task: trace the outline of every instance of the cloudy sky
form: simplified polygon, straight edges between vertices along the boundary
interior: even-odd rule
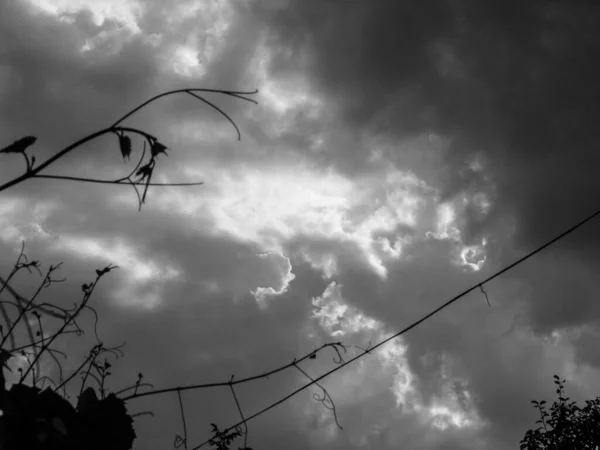
[[[71,303],[80,299],[80,285],[93,279],[95,269],[112,263],[122,268],[106,276],[91,300],[100,317],[98,331],[106,346],[127,343],[109,384],[115,391],[134,383],[139,372],[158,389],[246,377],[288,363],[327,342],[343,341],[350,357],[399,330],[593,212],[599,202],[598,151],[600,12],[593,2],[425,0],[19,0],[0,3],[0,147],[29,134],[39,139],[31,151],[41,161],[83,136],[107,126],[152,95],[181,87],[258,91],[256,104],[212,94],[205,97],[226,111],[241,129],[241,142],[230,123],[205,104],[184,94],[161,99],[123,123],[156,135],[169,149],[169,158],[159,157],[155,182],[205,181],[203,186],[150,188],[147,203],[139,213],[132,188],[34,179],[0,193],[0,270],[6,276],[24,239],[28,256],[47,266],[64,260],[62,274],[69,280],[46,291],[44,301]],[[312,398],[312,387],[250,423],[248,445],[255,449],[513,449],[537,418],[529,400],[554,400],[553,373],[566,378],[569,397],[581,401],[599,394],[600,245],[597,221],[592,223],[484,287],[492,307],[477,290],[397,340],[327,378],[323,384],[335,402],[340,431],[331,412]],[[97,139],[60,160],[43,173],[113,179],[129,173],[142,145],[135,139],[133,161],[125,166],[114,136]],[[129,412],[153,411],[136,419],[136,449],[168,449],[182,429],[176,393],[129,400]],[[225,388],[184,393],[190,447],[207,440],[211,421],[223,428],[240,420],[231,393]],[[307,382],[305,374],[293,369],[235,390],[246,415],[256,412]],[[59,344],[71,354],[64,369],[76,367],[93,341],[92,331]],[[312,377],[334,368],[334,352],[326,350],[301,366]],[[24,160],[5,154],[0,162],[0,183],[22,173]],[[36,279],[23,274],[14,285],[30,294]]]

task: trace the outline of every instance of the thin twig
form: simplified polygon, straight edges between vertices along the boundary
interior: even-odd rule
[[[3,280],[0,276],[0,282],[2,282],[2,286],[0,288],[0,295],[7,287],[9,291],[12,289],[8,284],[12,277],[18,272],[19,268],[19,263],[24,254],[25,243],[23,239],[21,242],[21,249],[18,257],[15,263],[11,272],[6,280]],[[12,331],[12,322],[8,313],[4,307],[3,303],[0,303],[0,310],[2,313],[3,318],[6,324],[9,329],[7,336],[9,336],[12,351],[14,351],[16,344],[16,340]],[[2,340],[0,344],[0,348],[4,346],[5,340],[6,339],[4,335],[2,335]],[[20,309],[18,305],[17,304],[17,308]]]
[[[332,398],[329,393],[321,384],[316,381],[310,376],[300,367],[297,364],[295,367],[310,380],[324,392],[322,397],[315,393],[313,394],[313,398],[323,404],[324,407],[332,411],[336,425],[340,430],[344,430],[343,429],[338,420],[335,405]]]
[[[8,284],[9,283],[0,276],[0,281],[7,289],[10,294],[21,304],[29,304],[29,300],[28,300],[22,296]],[[30,303],[38,309],[43,312],[49,315],[59,319],[65,319],[65,316],[59,314],[41,306],[34,303]]]
[[[238,136],[238,140],[241,140],[241,134],[239,129],[231,117],[228,115],[221,109],[215,105],[211,102],[203,98],[188,90],[187,93],[192,96],[202,101],[215,109],[220,113],[232,124],[236,131]]]
[[[187,428],[184,410],[183,403],[180,390],[177,391],[179,402],[180,410],[183,426],[183,432],[184,434],[182,439],[181,440],[183,444],[184,448],[187,450]],[[177,438],[181,438],[178,434],[176,437],[176,448],[180,447],[181,446],[181,442],[177,444]]]
[[[242,411],[241,406],[239,402],[232,382],[233,382],[234,375],[232,375],[231,378],[230,382],[231,382],[229,386],[235,402],[244,426],[244,448],[247,448],[248,428],[248,426],[245,420],[244,415]]]
[[[31,343],[35,342],[35,340],[27,314],[27,312],[43,288],[49,286],[52,281],[51,274],[60,267],[61,263],[55,266],[50,266],[44,279],[34,294],[24,307],[17,302],[17,305],[20,311],[18,317],[12,324],[8,331],[8,335],[12,335],[17,324],[22,320],[27,331],[30,342]],[[32,350],[35,356],[33,362],[24,373],[23,372],[20,378],[20,384],[35,365],[35,368],[38,374],[40,371],[40,356],[47,347],[43,347],[38,353],[37,348],[34,344]],[[7,337],[3,337],[0,347],[4,347],[3,346]],[[35,386],[36,380],[35,373],[33,376],[33,383]],[[6,285],[9,289],[9,293],[11,289],[10,286]],[[19,302],[20,298],[15,297]]]
[[[61,382],[61,383],[56,389],[56,391],[61,388],[65,388],[69,381],[70,381],[76,376],[80,373],[81,369],[87,364],[92,357],[94,357],[94,354],[97,350],[98,344],[97,344],[91,349],[90,353],[86,359],[83,362],[68,378]]]
[[[140,387],[149,387],[153,388],[154,387],[152,384],[148,383],[136,383],[135,385],[124,388],[119,391],[115,392],[116,397],[117,396],[127,391],[132,389],[136,389]]]
[[[159,94],[149,99],[126,114],[116,121],[112,126],[113,127],[117,126],[129,117],[149,104],[163,97],[179,93],[185,93],[189,91],[198,92],[209,92],[222,94],[236,97],[256,104],[257,102],[254,100],[243,97],[241,95],[250,95],[257,94],[259,90],[249,91],[231,91],[211,89],[193,89],[187,88],[185,89],[178,89]]]
[[[481,291],[484,295],[486,300],[489,307],[491,307],[491,305],[488,296],[487,292],[484,289],[483,284],[482,282],[479,286]]]
[[[95,288],[104,274],[117,267],[110,265],[100,271],[97,271],[96,279],[94,281],[88,288],[89,289],[84,289],[84,297],[80,305],[71,316],[66,319],[64,323],[48,342],[44,344],[40,352],[37,356],[34,362],[38,362],[41,355],[52,343],[56,338],[62,334],[66,327],[73,323],[75,319],[84,308],[87,303],[91,297]],[[28,370],[25,372],[24,377],[31,369],[31,365]]]

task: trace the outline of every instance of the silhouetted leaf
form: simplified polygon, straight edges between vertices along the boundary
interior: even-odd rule
[[[86,449],[91,450],[103,450],[107,449],[122,450],[131,450],[136,435],[133,429],[133,420],[127,413],[123,399],[118,398],[113,394],[109,394],[105,399],[95,402],[90,409],[81,414],[81,430]]]
[[[535,422],[542,425],[533,430],[527,430],[524,439],[520,441],[522,450],[533,450],[550,449],[555,450],[572,449],[596,449],[600,444],[600,421],[594,405],[600,401],[600,396],[594,400],[587,400],[584,408],[577,407],[576,402],[566,403],[570,398],[564,398],[561,394],[564,388],[564,380],[557,383],[560,387],[557,391],[560,403],[553,402],[551,409],[551,415],[542,410],[540,415],[543,418]],[[543,407],[544,401],[538,406]],[[553,377],[558,380],[557,376]]]
[[[24,153],[27,148],[32,145],[36,142],[37,138],[33,136],[26,136],[14,142],[8,146],[0,150],[0,153]]]
[[[126,157],[129,161],[132,149],[131,140],[128,136],[127,136],[123,134],[122,135],[118,135],[119,140],[119,144],[120,150],[124,160],[125,160]]]
[[[153,170],[153,166],[151,163],[147,163],[136,171],[136,176],[141,176],[140,181],[146,178],[151,176]]]
[[[77,412],[84,412],[94,407],[95,404],[99,401],[97,395],[92,387],[87,387],[82,393],[79,397],[77,407]]]
[[[157,141],[156,141],[152,143],[151,148],[151,153],[152,157],[156,157],[158,154],[162,153],[168,156],[166,152],[167,147],[161,143]]]

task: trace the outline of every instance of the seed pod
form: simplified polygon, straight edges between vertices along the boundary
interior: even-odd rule
[[[151,148],[151,153],[152,157],[156,157],[158,154],[163,153],[167,156],[166,151],[167,147],[161,143],[157,141],[156,141],[152,143]]]
[[[119,141],[120,150],[124,160],[125,160],[126,157],[129,161],[132,148],[131,143],[131,139],[127,136],[123,134],[118,135]]]

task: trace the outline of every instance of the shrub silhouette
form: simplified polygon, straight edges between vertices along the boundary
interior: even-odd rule
[[[42,290],[65,279],[53,279],[53,273],[63,264],[51,265],[46,274],[42,274],[39,261],[28,261],[23,244],[21,252],[8,277],[0,277],[0,294],[7,292],[13,300],[0,300],[0,450],[102,450],[106,449],[131,450],[136,435],[133,426],[133,417],[128,414],[125,404],[128,398],[117,397],[124,392],[134,390],[134,397],[140,388],[154,387],[148,383],[142,383],[143,374],[139,374],[136,384],[114,393],[108,393],[104,383],[111,374],[109,362],[99,363],[98,358],[103,355],[123,356],[120,347],[105,347],[94,329],[97,342],[81,365],[67,377],[56,355],[68,356],[53,347],[57,339],[71,333],[79,336],[84,332],[76,322],[83,311],[92,311],[98,321],[98,315],[89,302],[96,286],[102,277],[118,267],[110,265],[96,270],[96,279],[81,286],[83,299],[70,310],[51,304],[38,302],[37,298]],[[24,159],[25,169],[22,174],[0,185],[0,193],[30,179],[37,178],[93,183],[131,185],[135,190],[140,210],[145,203],[149,186],[199,186],[202,182],[180,183],[155,183],[151,181],[160,155],[167,155],[167,146],[146,131],[120,125],[129,117],[156,100],[173,94],[187,94],[212,107],[231,123],[241,139],[237,125],[224,111],[198,94],[206,92],[220,94],[254,103],[258,102],[244,96],[256,94],[257,90],[248,92],[189,88],[167,92],[154,96],[126,114],[110,126],[91,134],[64,148],[44,161],[36,164],[36,157],[28,153],[37,140],[36,136],[25,136],[0,149],[0,157],[19,155]],[[41,172],[69,153],[102,136],[112,134],[118,138],[118,148],[124,161],[129,160],[133,150],[132,136],[141,137],[143,146],[139,160],[133,170],[126,176],[116,179],[85,178],[68,175],[48,175]],[[43,279],[33,296],[27,299],[10,286],[13,276],[24,269],[31,273],[33,268]],[[246,445],[247,429],[221,430],[212,423],[213,436],[208,444],[219,450],[227,450],[235,439],[244,436],[244,448],[250,449]],[[66,385],[80,374],[82,381],[76,408],[67,399]],[[40,367],[41,357],[54,359],[58,370],[58,381],[43,375]],[[25,366],[19,368],[16,382],[8,389],[5,374],[11,371],[8,361],[17,356]],[[176,436],[175,447],[189,448],[183,406],[179,397],[185,436]],[[27,343],[17,345],[16,329],[25,328]],[[42,317],[59,322],[52,328]],[[97,389],[85,384],[96,381]],[[141,194],[138,187],[144,188]]]
[[[564,396],[564,386],[565,380],[561,380],[559,376],[554,375],[554,382],[557,386],[558,401],[554,402],[548,411],[546,407],[546,401],[539,402],[534,399],[531,403],[540,411],[540,419],[535,422],[540,425],[534,430],[528,430],[520,443],[520,450],[581,450],[588,449],[595,450],[600,448],[600,396],[592,400],[586,400],[586,404],[582,409],[573,401],[569,402],[570,398]]]

